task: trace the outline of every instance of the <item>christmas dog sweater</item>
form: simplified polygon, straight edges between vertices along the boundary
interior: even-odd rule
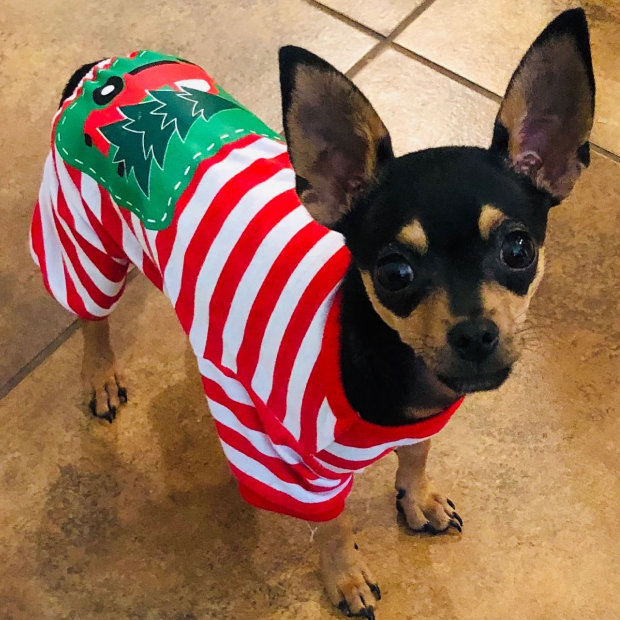
[[[355,473],[402,445],[413,444],[433,436],[443,428],[461,402],[430,418],[399,427],[384,427],[364,421],[348,404],[340,378],[339,345],[339,288],[351,259],[340,235],[314,222],[295,193],[295,177],[282,139],[225,92],[198,66],[178,58],[143,51],[101,62],[88,73],[54,118],[52,142],[31,227],[31,248],[48,290],[63,306],[83,319],[96,320],[109,315],[123,292],[128,265],[132,262],[169,298],[196,354],[207,399],[223,449],[245,499],[258,507],[313,521],[329,520],[341,513]]]

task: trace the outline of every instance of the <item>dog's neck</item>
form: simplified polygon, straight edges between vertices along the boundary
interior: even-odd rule
[[[413,350],[402,342],[397,333],[384,323],[373,308],[365,290],[358,269],[352,266],[345,277],[342,287],[342,305],[340,315],[340,338],[341,342],[340,363],[344,390],[350,404],[364,420],[386,426],[395,426],[409,423],[413,420],[428,417],[446,409],[459,396],[441,384],[430,372]]]

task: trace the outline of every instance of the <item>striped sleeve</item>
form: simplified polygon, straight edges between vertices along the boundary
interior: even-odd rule
[[[68,310],[83,319],[92,320],[102,319],[112,311],[121,295],[125,285],[128,262],[123,252],[110,238],[102,221],[103,213],[110,217],[109,210],[103,209],[106,197],[97,184],[87,177],[64,163],[56,151],[47,157],[44,169],[43,179],[30,230],[30,244],[32,256],[41,270],[45,286],[52,296]]]
[[[290,433],[256,398],[249,394],[230,371],[217,366],[203,358],[199,363],[205,391],[223,449],[232,471],[239,483],[240,491],[245,500],[256,507],[310,521],[326,521],[335,518],[344,508],[345,500],[352,487],[353,477],[351,472],[335,473],[311,461],[312,457],[304,454],[299,444]]]

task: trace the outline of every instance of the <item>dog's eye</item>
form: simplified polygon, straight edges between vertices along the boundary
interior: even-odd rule
[[[406,261],[404,257],[398,254],[390,254],[380,259],[376,266],[376,280],[381,287],[387,291],[392,292],[402,291],[412,283],[415,277],[414,272],[410,264]]]
[[[536,256],[536,250],[533,242],[529,236],[523,231],[514,231],[505,236],[500,251],[500,256],[503,263],[511,269],[516,270],[521,270],[530,266],[533,262]]]

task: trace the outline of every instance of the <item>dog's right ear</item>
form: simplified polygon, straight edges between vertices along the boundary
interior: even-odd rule
[[[363,194],[377,179],[383,167],[393,156],[389,133],[368,100],[350,80],[328,63],[302,48],[288,46],[281,48],[279,55],[284,127],[290,158],[297,177],[297,191],[306,207],[317,221],[326,226],[335,227],[351,209],[356,198]]]
[[[547,192],[556,204],[563,200],[571,191],[583,168],[589,164],[589,138],[593,123],[595,88],[586,15],[583,9],[572,9],[561,14],[548,25],[531,46],[512,77],[498,114],[491,148],[501,154],[511,168],[531,181],[540,190]]]

